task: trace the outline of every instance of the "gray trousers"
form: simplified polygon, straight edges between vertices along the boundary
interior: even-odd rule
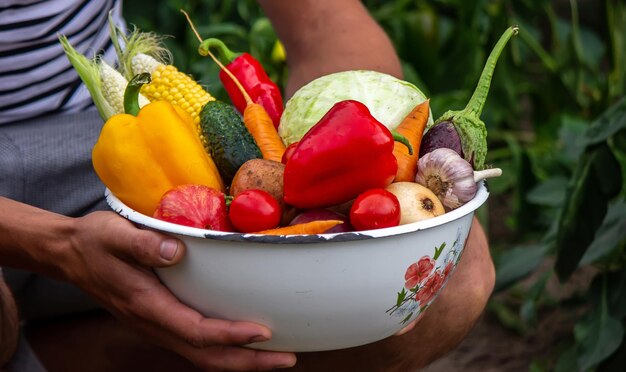
[[[0,195],[5,197],[64,215],[76,217],[97,210],[108,209],[103,197],[104,187],[94,172],[91,163],[91,150],[99,134],[103,121],[95,110],[78,113],[54,115],[9,125],[0,125]],[[21,317],[24,321],[53,317],[98,308],[96,304],[82,292],[69,284],[20,270],[4,267],[2,272],[17,301]],[[44,370],[22,338],[18,351],[9,365],[9,371],[27,372]]]

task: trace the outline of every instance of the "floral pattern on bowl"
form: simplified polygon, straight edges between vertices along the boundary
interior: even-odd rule
[[[405,324],[414,319],[419,319],[423,313],[430,305],[444,286],[459,262],[463,248],[460,246],[461,238],[461,228],[457,229],[456,240],[452,243],[452,247],[443,259],[439,260],[441,255],[448,243],[444,242],[437,247],[434,247],[434,255],[423,255],[419,260],[410,264],[404,274],[405,283],[401,290],[397,293],[397,299],[396,303],[386,311],[390,316],[402,317],[401,323]]]

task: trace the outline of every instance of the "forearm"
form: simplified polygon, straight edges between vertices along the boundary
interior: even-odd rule
[[[57,277],[59,273],[58,268],[62,266],[64,254],[70,245],[68,241],[72,228],[72,219],[2,197],[0,197],[0,215],[4,216],[0,222],[0,266],[14,267]]]
[[[401,77],[402,71],[398,57],[388,36],[369,14],[366,8],[357,0],[303,0],[295,1],[273,0],[258,0],[264,11],[272,22],[281,41],[285,46],[289,71],[289,81],[286,90],[287,96],[291,96],[299,87],[320,76],[334,72],[361,69],[374,70]]]
[[[9,360],[13,354],[17,346],[19,325],[16,305],[11,292],[4,282],[1,272],[0,274],[0,370],[4,370],[2,368]]]

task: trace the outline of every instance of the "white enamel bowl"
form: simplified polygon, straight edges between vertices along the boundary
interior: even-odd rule
[[[184,303],[208,316],[224,319],[253,321],[268,326],[274,335],[270,341],[248,345],[253,348],[282,351],[318,351],[353,347],[377,341],[392,335],[423,313],[442,288],[461,256],[475,210],[489,198],[487,188],[481,183],[477,195],[464,206],[438,217],[416,223],[376,230],[344,233],[300,236],[268,236],[211,231],[172,224],[143,215],[127,207],[107,190],[106,198],[111,208],[134,223],[176,236],[187,245],[187,255],[176,267],[155,270],[163,283]]]

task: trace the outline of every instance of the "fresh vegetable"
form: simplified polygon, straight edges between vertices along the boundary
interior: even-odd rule
[[[239,168],[232,181],[229,192],[231,196],[235,196],[244,191],[252,189],[260,189],[267,192],[280,202],[282,202],[283,196],[283,184],[284,164],[270,160],[260,159],[253,159],[246,162]]]
[[[474,171],[472,165],[462,158],[458,153],[451,149],[445,148],[439,148],[427,154],[423,157],[419,159],[419,168],[415,181],[434,192],[447,210],[451,210],[459,207],[473,198],[478,190],[477,182],[485,178],[501,176],[502,172],[499,168],[486,169],[481,171]]]
[[[151,78],[148,74],[140,74],[129,82],[125,96],[125,108],[127,113],[114,115],[106,122],[92,151],[92,160],[95,171],[102,181],[119,199],[130,207],[146,215],[152,215],[164,193],[177,186],[185,184],[196,184],[205,185],[223,192],[224,187],[217,168],[205,150],[197,135],[193,121],[185,111],[165,101],[152,102],[139,110],[138,95],[140,87]]]
[[[237,53],[233,52],[219,39],[211,38],[203,41],[200,46],[200,50],[206,50],[213,49],[217,51],[217,56],[226,67],[238,80],[254,102],[262,106],[272,120],[274,127],[277,128],[284,109],[282,95],[279,88],[269,77],[258,60],[248,53]],[[221,81],[234,105],[240,113],[244,113],[247,103],[244,97],[233,80],[222,70],[219,75]]]
[[[297,235],[318,234],[322,234],[335,226],[343,223],[343,220],[317,220],[304,223],[281,227],[273,229],[266,230],[255,232],[256,234],[275,235]]]
[[[398,162],[398,168],[394,182],[410,182],[414,181],[417,170],[417,162],[422,136],[428,120],[429,114],[429,99],[422,103],[418,104],[402,121],[395,131],[405,136],[411,144],[413,151],[410,153],[408,148],[400,143],[395,143],[393,152]]]
[[[257,189],[250,189],[242,192],[236,195],[230,204],[229,215],[231,222],[238,231],[246,233],[274,228],[279,225],[282,213],[278,201],[265,191]]]
[[[280,162],[285,150],[285,146],[278,134],[270,117],[264,107],[257,103],[253,102],[249,95],[239,81],[217,58],[208,48],[205,49],[201,44],[198,50],[199,54],[203,56],[210,56],[223,72],[227,74],[240,92],[245,100],[246,104],[243,114],[244,123],[256,142],[262,154],[264,159],[272,160]],[[202,44],[202,39],[195,29],[187,13],[183,11],[193,31]]]
[[[510,38],[518,33],[518,26],[512,26],[506,30],[497,43],[488,58],[476,88],[466,107],[460,111],[449,111],[445,113],[435,122],[434,126],[445,125],[451,122],[459,136],[462,151],[461,155],[469,162],[473,165],[474,169],[479,170],[483,169],[487,150],[487,131],[484,122],[481,121],[480,116],[488,94],[493,73],[498,59],[505,46]],[[434,147],[429,143],[436,142],[441,142],[445,143],[450,140],[440,140],[436,137],[446,131],[440,131],[430,134],[430,127],[423,139],[425,146],[430,149]],[[455,143],[453,146],[458,147]]]
[[[205,140],[207,152],[211,155],[217,166],[223,181],[229,185],[238,170],[247,160],[259,158],[262,156],[260,151],[254,140],[243,123],[240,116],[231,105],[221,101],[215,100],[206,103],[200,114],[201,121],[200,122],[201,130]]]
[[[66,36],[62,35],[59,39],[67,57],[87,88],[103,120],[107,120],[114,115],[124,113],[124,92],[128,83],[125,77],[99,57],[90,60],[73,48]],[[138,98],[140,108],[151,102],[146,97],[140,94]]]
[[[402,225],[427,219],[444,214],[445,210],[442,204],[434,193],[426,187],[413,182],[394,182],[385,189],[397,197],[400,204],[401,214],[400,225]]]
[[[298,144],[298,142],[295,142],[286,147],[286,148],[282,158],[281,157],[281,162],[284,164],[286,164],[289,159],[293,154],[294,151]]]
[[[419,152],[419,159],[428,153],[440,148],[448,148],[454,150],[462,157],[465,157],[461,145],[461,140],[457,131],[453,123],[448,121],[445,121],[433,126],[424,134]]]
[[[397,170],[397,162],[393,154],[394,140],[399,140],[408,145],[406,138],[394,134],[372,116],[365,105],[357,101],[349,100],[337,103],[328,112],[300,141],[286,165],[284,175],[284,198],[285,202],[298,208],[308,208],[325,207],[340,204],[354,198],[364,191],[375,188],[384,188],[393,181]]]
[[[142,32],[137,29],[133,30],[128,36],[124,34],[110,22],[111,37],[116,48],[121,69],[127,78],[143,73],[150,73],[152,82],[143,86],[141,91],[150,101],[165,100],[179,107],[188,113],[192,118],[197,127],[198,134],[201,135],[199,114],[206,103],[215,99],[200,85],[190,76],[180,71],[170,63],[171,57],[168,51],[163,47],[161,38],[152,33]],[[120,39],[124,45],[124,51],[119,44]]]
[[[366,230],[377,229],[396,226],[400,223],[401,213],[400,204],[397,197],[392,193],[384,189],[371,189],[359,195],[352,205],[350,212],[350,223],[356,230]]]
[[[315,208],[317,209],[310,209],[300,213],[290,221],[289,225],[295,225],[313,221],[326,220],[340,220],[344,222],[333,227],[323,232],[325,233],[336,233],[353,231],[354,230],[349,222],[349,218],[346,216],[328,209]]]
[[[152,57],[146,54],[138,53],[132,59],[133,74],[146,73],[150,73],[152,78],[152,82],[144,86],[141,91],[150,101],[163,100],[167,101],[179,107],[188,113],[196,124],[199,125],[200,119],[200,113],[206,103],[215,99],[200,85],[190,76],[180,71],[173,65],[162,64]]]
[[[235,77],[213,56],[211,52],[207,50],[207,53],[219,64],[223,71],[230,75],[233,80],[240,90],[246,101],[247,105],[244,111],[243,118],[245,126],[253,137],[259,148],[264,159],[280,162],[285,151],[285,147],[265,109],[261,105],[254,103]]]
[[[416,87],[412,84],[389,75],[373,71],[359,70],[340,72],[326,75],[316,79],[299,89],[287,103],[278,130],[281,137],[286,145],[299,141],[310,128],[314,125],[338,102],[348,100],[359,101],[369,108],[371,115],[390,129],[395,129],[414,107],[426,100],[425,95]],[[429,114],[429,123],[433,122]]]
[[[178,186],[166,192],[160,200],[154,213],[153,217],[158,219],[177,224],[199,228],[223,231],[233,231],[233,228],[228,218],[228,212],[224,193],[204,185],[187,184]]]

